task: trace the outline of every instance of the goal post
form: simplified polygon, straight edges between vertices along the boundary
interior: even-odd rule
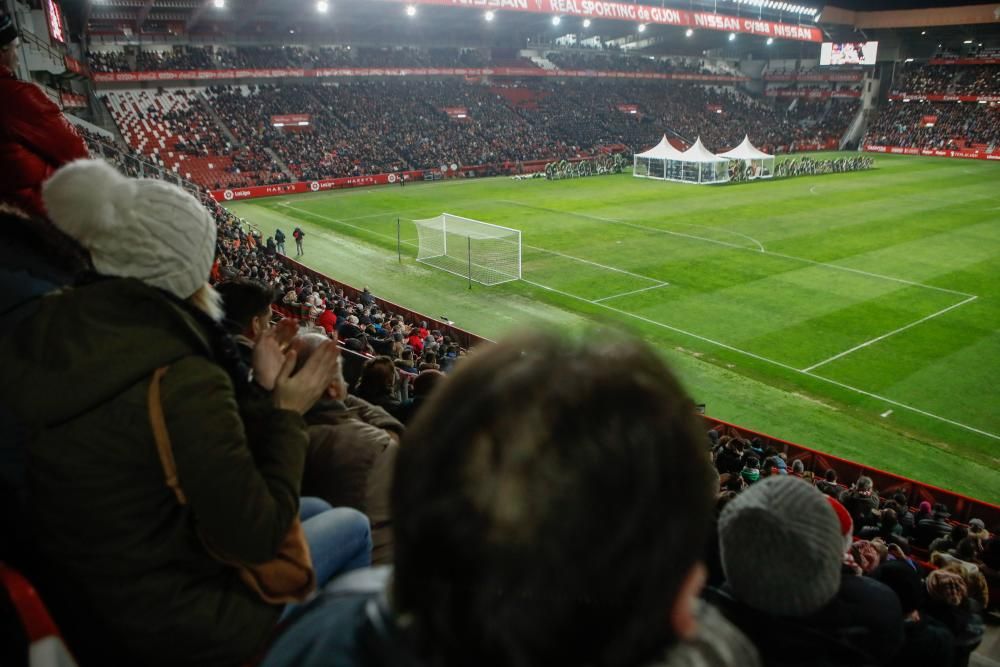
[[[414,220],[418,236],[417,261],[487,286],[521,279],[521,234],[519,230],[444,213],[433,218]]]

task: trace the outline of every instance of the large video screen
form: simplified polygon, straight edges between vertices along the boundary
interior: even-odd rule
[[[876,61],[878,42],[874,41],[862,42],[834,43],[827,42],[823,43],[821,49],[820,66],[857,65],[874,65]]]
[[[50,36],[52,40],[65,44],[66,42],[65,26],[61,12],[59,7],[55,0],[45,0],[45,7]]]

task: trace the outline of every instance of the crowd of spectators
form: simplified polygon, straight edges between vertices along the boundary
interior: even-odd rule
[[[934,65],[922,63],[907,63],[903,65],[893,88],[894,92],[902,94],[913,94],[930,95],[937,94],[960,95],[1000,95],[1000,65],[969,65],[965,66],[945,65]]]
[[[699,136],[711,150],[722,151],[737,145],[746,133],[763,149],[787,153],[799,146],[815,146],[840,137],[853,116],[856,100],[802,101],[790,112],[783,112],[734,89],[683,83],[666,86],[630,81],[608,81],[597,87],[582,81],[518,83],[518,87],[531,92],[533,105],[510,104],[500,89],[454,80],[391,80],[320,85],[300,84],[209,87],[202,94],[206,103],[236,141],[237,149],[227,148],[223,131],[199,104],[190,105],[194,111],[161,120],[177,125],[179,133],[202,138],[177,148],[194,156],[218,155],[230,158],[228,185],[245,185],[430,169],[445,165],[500,167],[538,159],[560,159],[589,155],[610,145],[638,151],[656,143],[666,130],[687,143]],[[309,116],[309,126],[275,127],[271,116],[302,113]]]
[[[359,47],[333,45],[317,47],[285,46],[198,47],[194,46],[177,46],[168,51],[139,49],[128,53],[122,50],[87,51],[87,60],[93,72],[157,71],[164,70],[310,68],[357,67],[363,68],[446,67],[483,67],[491,64],[490,51],[481,49],[442,47],[424,49],[409,47]]]
[[[550,51],[545,53],[545,58],[561,69],[662,73],[667,74],[679,73],[709,75],[720,73],[710,68],[704,60],[691,60],[680,58],[668,58],[648,56],[626,55],[610,52],[605,54],[583,53],[576,51]],[[733,74],[728,70],[725,74]]]
[[[990,147],[1000,146],[1000,107],[994,104],[935,103],[914,101],[910,102],[891,102],[881,109],[871,122],[866,133],[865,143],[892,146],[943,149],[957,149],[978,145]]]

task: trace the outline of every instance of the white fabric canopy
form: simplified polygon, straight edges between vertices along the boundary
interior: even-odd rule
[[[726,158],[720,157],[714,154],[706,148],[698,137],[693,145],[681,154],[681,159],[687,162],[704,163],[710,163],[727,162]]]
[[[719,154],[719,157],[735,159],[750,160],[756,160],[773,158],[774,156],[768,154],[756,148],[750,141],[747,134],[743,141],[736,147],[726,152]]]
[[[683,154],[670,143],[664,133],[660,142],[652,148],[644,152],[636,154],[635,157],[639,158],[658,159],[681,159]]]

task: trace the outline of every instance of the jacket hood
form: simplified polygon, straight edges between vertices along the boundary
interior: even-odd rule
[[[30,427],[61,423],[86,412],[124,391],[160,367],[192,354],[212,356],[208,337],[193,315],[167,294],[134,279],[108,279],[83,286],[64,289],[41,298],[37,310],[0,337],[0,400]]]

